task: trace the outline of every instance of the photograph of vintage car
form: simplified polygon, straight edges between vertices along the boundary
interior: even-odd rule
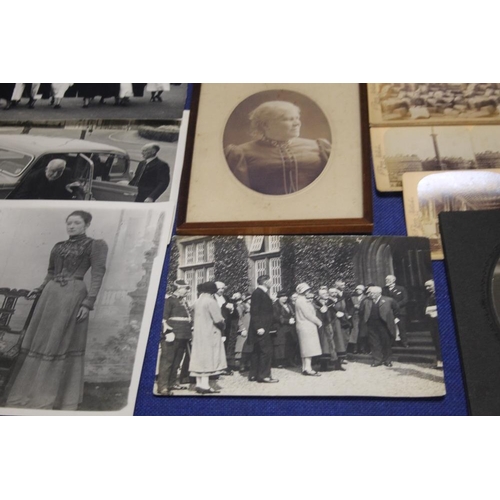
[[[9,127],[0,129],[0,199],[67,199],[109,201],[154,202],[169,201],[177,147],[179,124],[175,123],[156,127],[139,126],[125,129],[85,127],[47,128],[31,128]]]

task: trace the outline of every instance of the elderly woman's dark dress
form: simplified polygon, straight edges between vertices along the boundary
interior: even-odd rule
[[[225,150],[226,159],[231,170],[238,180],[251,189],[260,193],[270,195],[282,195],[294,193],[308,186],[319,176],[327,164],[331,150],[331,145],[327,140],[323,139],[314,140],[302,138],[295,138],[288,141],[277,141],[265,138],[238,145],[228,145]]]
[[[8,388],[7,406],[46,409],[76,410],[82,400],[83,392],[84,358],[87,338],[88,318],[77,322],[77,314],[82,306],[92,310],[106,270],[107,244],[102,240],[95,240],[82,234],[56,244],[51,250],[48,273],[41,287],[42,292],[22,343],[20,355]],[[91,280],[88,292],[83,278],[91,267]]]

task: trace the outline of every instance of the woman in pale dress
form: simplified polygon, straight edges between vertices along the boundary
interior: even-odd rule
[[[302,362],[302,374],[308,376],[320,376],[320,374],[312,369],[312,357],[321,356],[322,352],[319,338],[318,329],[322,327],[322,322],[317,316],[312,300],[314,296],[308,284],[302,283],[295,288],[298,295],[295,305],[296,317],[296,329],[299,341],[300,351]]]
[[[194,325],[191,357],[189,367],[191,377],[196,377],[196,392],[200,394],[212,394],[221,392],[209,386],[209,377],[222,374],[227,369],[227,365],[222,332],[225,326],[225,322],[214,295],[217,291],[217,286],[213,281],[200,284],[197,288],[199,296],[194,305]]]
[[[148,83],[146,86],[146,91],[150,92],[151,94],[150,102],[162,102],[161,94],[165,91],[170,91],[170,83]]]
[[[61,108],[61,102],[64,96],[67,91],[74,83],[51,83],[52,97],[53,100],[52,103],[55,109]]]

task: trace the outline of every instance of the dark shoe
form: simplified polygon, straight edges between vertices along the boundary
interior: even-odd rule
[[[257,381],[256,377],[249,377],[248,380],[250,382],[255,382]]]
[[[196,387],[196,393],[204,395],[205,394],[215,394],[220,393],[220,391],[212,388],[205,389],[205,388]]]
[[[223,376],[231,376],[235,373],[232,370],[228,369],[227,369],[220,374]]]
[[[161,96],[157,96],[156,98],[157,102],[163,102]]]
[[[58,104],[54,106],[54,109],[59,109],[62,107],[60,106],[62,105]]]
[[[259,383],[278,383],[279,381],[278,379],[274,379],[270,377],[266,377],[266,378],[259,380],[256,381]]]
[[[37,100],[31,99],[30,99],[28,103],[28,108],[33,109],[35,107],[36,101]]]
[[[311,371],[307,371],[305,369],[302,373],[302,375],[307,376],[312,376],[317,377],[321,376],[321,374],[313,370]]]
[[[186,390],[187,388],[182,386],[178,384],[174,384],[174,385],[170,387],[170,390]]]
[[[373,363],[372,362],[371,367],[378,367],[383,365],[383,363],[382,362],[376,362],[378,363]]]
[[[393,366],[392,362],[384,362],[383,364],[387,367],[393,367]]]
[[[336,371],[346,371],[345,368],[343,368],[339,360],[335,360],[333,364],[333,370]]]

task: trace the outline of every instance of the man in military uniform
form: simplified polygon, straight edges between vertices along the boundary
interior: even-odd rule
[[[161,351],[159,363],[159,370],[157,384],[159,395],[172,395],[172,391],[177,390],[186,389],[177,383],[177,373],[184,356],[186,356],[184,365],[187,366],[189,359],[189,343],[192,338],[192,318],[186,297],[190,290],[190,286],[183,280],[176,280],[174,283],[175,289],[172,295],[167,295],[165,302],[163,317],[163,333],[161,341]]]

